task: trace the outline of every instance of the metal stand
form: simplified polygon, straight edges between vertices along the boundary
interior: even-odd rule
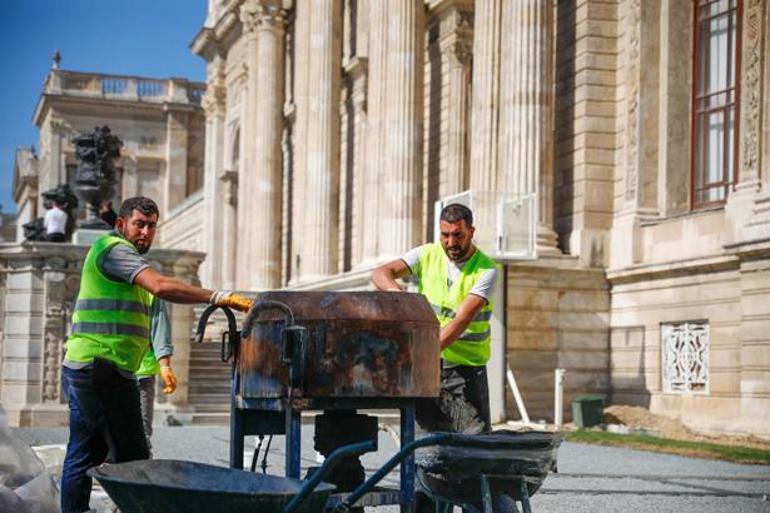
[[[230,468],[243,469],[244,437],[249,435],[286,434],[285,455],[285,476],[299,480],[301,469],[302,431],[301,412],[306,410],[363,409],[367,410],[386,409],[398,409],[400,413],[400,443],[402,448],[413,442],[415,438],[415,399],[327,399],[301,400],[301,407],[296,406],[300,401],[295,402],[276,399],[244,399],[237,395],[238,385],[238,376],[236,372],[233,378],[233,400],[231,404],[230,442]],[[361,498],[361,502],[367,506],[399,504],[401,513],[413,513],[415,505],[415,481],[416,469],[414,455],[411,454],[400,463],[400,490],[381,488],[368,492]],[[333,496],[328,505],[333,506],[335,501]]]

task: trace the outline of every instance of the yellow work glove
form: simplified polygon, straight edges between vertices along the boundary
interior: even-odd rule
[[[247,313],[251,308],[253,303],[252,300],[244,296],[224,291],[215,291],[210,298],[209,302],[218,306],[223,306]]]
[[[176,390],[177,384],[177,379],[171,367],[169,366],[161,366],[160,373],[162,379],[164,383],[163,393],[168,394],[172,393]]]

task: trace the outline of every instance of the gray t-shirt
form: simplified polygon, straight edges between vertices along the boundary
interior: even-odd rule
[[[137,250],[133,245],[121,244],[116,244],[110,250],[106,251],[97,263],[100,270],[109,278],[115,281],[119,281],[133,284],[136,277],[140,272],[149,267],[149,263]],[[113,235],[119,235],[115,232],[112,232]]]
[[[497,279],[497,271],[493,268],[483,273],[476,281],[471,289],[470,293],[481,297],[489,302]],[[409,268],[412,275],[419,277],[420,272],[419,267],[419,259],[422,251],[426,249],[429,245],[424,245],[412,249],[405,254],[402,258]],[[447,284],[450,288],[460,275],[465,262],[457,263],[452,261],[445,256],[447,267]]]

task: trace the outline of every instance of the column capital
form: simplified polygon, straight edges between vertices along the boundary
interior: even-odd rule
[[[248,34],[256,32],[259,29],[270,29],[284,31],[286,26],[287,14],[280,3],[268,0],[248,0],[241,6],[240,17],[243,27],[244,33]]]
[[[442,54],[446,56],[451,66],[456,67],[469,68],[473,59],[472,41],[468,41],[458,38],[453,38],[441,43],[440,47]]]

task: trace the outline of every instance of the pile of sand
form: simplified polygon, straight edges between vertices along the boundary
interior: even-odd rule
[[[733,445],[770,450],[770,441],[750,435],[708,435],[695,432],[676,419],[652,413],[644,407],[621,405],[613,405],[604,409],[604,423],[625,425],[634,431],[645,431],[650,434],[670,439],[709,442],[727,445]]]

